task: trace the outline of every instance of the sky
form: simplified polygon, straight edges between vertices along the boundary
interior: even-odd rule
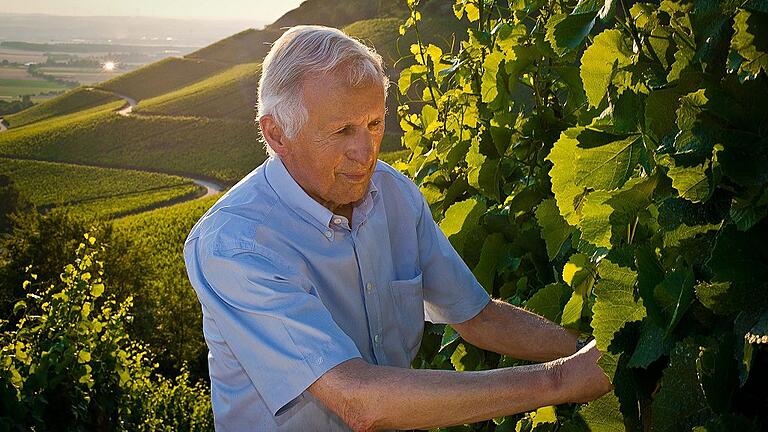
[[[297,6],[304,0],[113,0],[0,0],[0,11],[8,13],[37,13],[55,15],[86,16],[144,16],[174,18],[224,19],[253,20],[271,22]]]

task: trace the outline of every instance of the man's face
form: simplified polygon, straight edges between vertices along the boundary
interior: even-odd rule
[[[304,103],[308,113],[308,121],[295,139],[286,141],[286,153],[280,157],[293,177],[311,197],[332,210],[361,199],[365,193],[375,167],[384,131],[385,95],[383,86],[379,81],[362,87],[352,88],[347,83],[342,69],[341,74],[332,72],[322,77],[313,77],[305,81],[303,88]]]

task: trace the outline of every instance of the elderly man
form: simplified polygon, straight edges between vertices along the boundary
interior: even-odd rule
[[[599,353],[592,343],[580,348],[575,335],[538,316],[489,297],[434,222],[425,200],[411,180],[377,159],[384,130],[386,79],[379,54],[334,28],[299,25],[278,38],[264,61],[259,91],[258,122],[271,157],[232,188],[198,221],[186,240],[184,253],[188,274],[202,305],[204,334],[208,345],[213,408],[217,429],[231,431],[329,431],[427,428],[473,422],[553,404],[588,401],[608,391],[611,385],[596,363]],[[549,362],[535,365],[474,372],[409,369],[419,348],[425,321],[451,324],[468,343],[517,358]]]

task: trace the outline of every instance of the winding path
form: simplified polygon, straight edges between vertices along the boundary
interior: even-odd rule
[[[123,99],[127,102],[127,106],[124,107],[117,111],[118,115],[127,116],[131,114],[133,108],[137,105],[137,101],[129,96],[120,94],[114,92],[110,92]]]

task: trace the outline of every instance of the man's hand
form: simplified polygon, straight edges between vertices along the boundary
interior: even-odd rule
[[[561,388],[567,391],[564,402],[585,403],[593,400],[611,391],[612,386],[604,371],[597,364],[602,353],[596,348],[596,341],[592,340],[580,350],[572,355],[563,359],[560,367],[562,384]]]

